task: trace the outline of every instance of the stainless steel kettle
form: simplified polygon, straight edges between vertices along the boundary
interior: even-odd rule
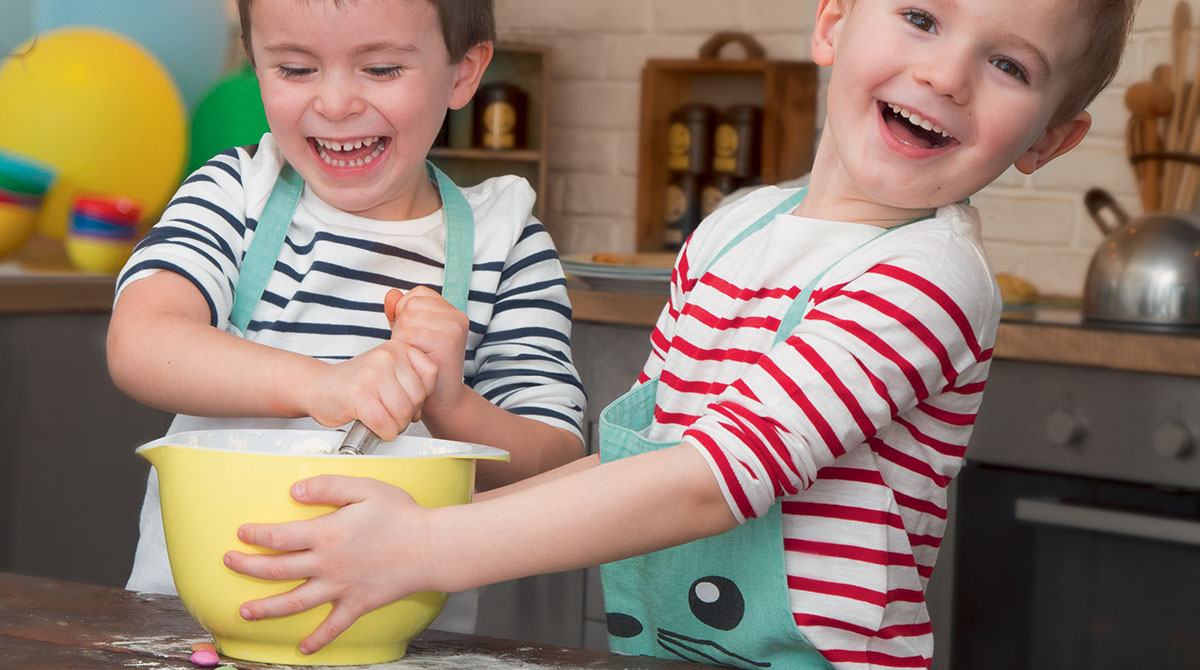
[[[1086,277],[1083,298],[1083,316],[1088,319],[1151,327],[1200,327],[1200,215],[1189,212],[1151,212],[1130,219],[1110,194],[1101,189],[1092,189],[1085,196],[1085,203],[1094,220],[1106,237],[1093,256]]]

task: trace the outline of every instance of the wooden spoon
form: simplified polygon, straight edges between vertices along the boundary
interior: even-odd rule
[[[1200,135],[1196,134],[1197,114],[1200,110],[1200,49],[1197,49],[1197,60],[1190,85],[1182,121],[1181,140],[1181,150],[1194,155],[1200,150]],[[1197,183],[1200,178],[1200,168],[1190,163],[1182,163],[1181,167],[1180,180],[1181,185],[1176,194],[1174,209],[1182,211],[1190,210],[1196,195]]]
[[[1175,6],[1172,16],[1170,30],[1171,60],[1173,79],[1174,104],[1168,127],[1166,145],[1167,151],[1181,151],[1185,150],[1181,137],[1182,118],[1185,98],[1183,91],[1186,79],[1186,65],[1191,25],[1190,5],[1185,0],[1180,0]],[[1174,207],[1180,165],[1170,160],[1165,166],[1164,193],[1163,204],[1169,207]]]
[[[1163,117],[1171,114],[1174,104],[1174,95],[1171,89],[1154,81],[1133,83],[1126,91],[1125,98],[1125,103],[1128,110],[1135,115],[1147,117]]]
[[[1152,81],[1135,83],[1126,90],[1125,104],[1131,114],[1130,127],[1127,133],[1127,143],[1131,156],[1144,153],[1154,153],[1162,150],[1162,143],[1158,131],[1159,120],[1169,118],[1174,105],[1174,95],[1169,87]],[[1144,212],[1154,211],[1160,208],[1162,165],[1159,159],[1146,159],[1134,165],[1135,174],[1138,179]]]
[[[1169,63],[1163,63],[1156,66],[1152,73],[1152,82],[1171,90],[1173,95],[1173,72]],[[1169,113],[1168,116],[1162,117],[1159,121],[1159,133],[1160,140],[1159,145],[1165,147],[1165,141],[1167,126],[1169,122]],[[1172,98],[1172,108],[1174,103],[1174,98]]]
[[[1150,211],[1148,201],[1147,190],[1149,186],[1147,175],[1146,164],[1133,161],[1133,157],[1137,156],[1145,151],[1143,144],[1144,136],[1143,128],[1147,125],[1150,120],[1143,116],[1133,114],[1128,121],[1126,131],[1126,147],[1127,157],[1133,170],[1137,189],[1142,198],[1144,211]]]
[[[1180,186],[1177,192],[1174,209],[1178,211],[1189,211],[1196,207],[1197,201],[1197,192],[1200,188],[1200,167],[1191,163],[1183,163],[1180,175]],[[1191,136],[1189,144],[1185,151],[1193,157],[1200,156],[1200,132]]]

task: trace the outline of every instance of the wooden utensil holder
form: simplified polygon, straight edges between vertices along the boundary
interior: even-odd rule
[[[763,107],[761,161],[762,183],[768,184],[801,176],[811,169],[815,140],[816,117],[817,69],[812,62],[768,60],[761,46],[751,37],[742,33],[717,33],[702,46],[697,59],[652,59],[647,61],[642,72],[641,110],[639,132],[638,195],[636,240],[638,251],[661,251],[668,176],[667,163],[667,129],[670,112],[686,103],[701,102],[723,108],[738,104],[750,104]],[[747,54],[742,59],[721,59],[718,53],[731,42],[741,45]]]

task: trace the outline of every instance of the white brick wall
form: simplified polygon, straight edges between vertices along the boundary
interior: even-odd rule
[[[604,250],[631,251],[634,244],[640,70],[647,58],[691,58],[710,34],[726,29],[748,32],[762,43],[772,59],[807,59],[816,0],[495,0],[501,40],[542,43],[552,46],[547,224],[563,253]],[[1029,178],[1011,170],[972,200],[984,211],[986,241],[996,272],[1013,272],[1032,281],[1045,294],[1079,296],[1089,259],[1101,236],[1082,205],[1082,193],[1094,185],[1108,189],[1131,211],[1139,211],[1132,173],[1125,160],[1124,129],[1128,116],[1123,103],[1124,87],[1147,78],[1155,65],[1169,60],[1168,29],[1174,0],[1142,0],[1132,39],[1116,83],[1093,104],[1094,128],[1082,145]]]

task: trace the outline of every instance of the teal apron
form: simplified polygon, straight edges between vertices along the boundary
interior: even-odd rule
[[[243,336],[273,270],[304,186],[302,179],[290,164],[285,163],[268,199],[241,264],[230,320]],[[474,249],[474,222],[473,213],[463,194],[448,176],[427,160],[426,167],[429,178],[437,187],[446,216],[445,265],[441,296],[461,311],[466,312]]]
[[[750,669],[775,668],[781,670],[832,670],[832,666],[797,629],[789,600],[781,524],[781,503],[777,501],[764,516],[752,519],[726,533],[601,566],[601,572],[610,648],[620,653],[678,659]],[[679,442],[653,442],[641,437],[653,423],[658,378],[635,387],[606,408],[600,416],[600,452],[602,463],[671,446]],[[775,335],[774,344],[784,341],[801,321],[810,296],[817,283],[840,259],[813,278],[790,306]],[[792,211],[804,197],[806,188],[790,197],[733,238],[710,263],[709,268],[730,249],[771,222],[777,215]],[[841,258],[879,237],[875,236]]]

